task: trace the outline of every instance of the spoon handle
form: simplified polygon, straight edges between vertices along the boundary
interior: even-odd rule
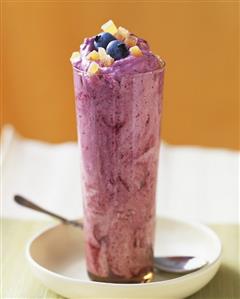
[[[39,212],[49,215],[65,223],[74,225],[82,227],[82,223],[75,221],[69,220],[65,218],[47,210],[39,206],[27,199],[19,195],[15,195],[14,198],[15,202],[22,206],[26,207]]]

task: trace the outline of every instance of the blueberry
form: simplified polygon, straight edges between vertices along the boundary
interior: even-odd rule
[[[126,46],[123,42],[118,40],[114,40],[109,43],[106,50],[107,54],[109,54],[115,60],[119,60],[119,59],[127,57],[129,54],[128,48]]]
[[[107,32],[103,32],[99,34],[95,37],[94,41],[94,45],[97,50],[100,47],[102,47],[106,49],[107,45],[112,41],[116,40],[116,38],[111,34]]]

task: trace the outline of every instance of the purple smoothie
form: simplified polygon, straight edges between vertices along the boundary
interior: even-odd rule
[[[90,77],[86,72],[90,63],[86,57],[93,49],[93,38],[87,38],[81,46],[81,57],[78,62],[73,63],[78,136],[80,150],[84,203],[84,226],[87,267],[90,277],[95,280],[113,282],[141,282],[144,276],[152,272],[153,268],[153,250],[155,219],[155,199],[160,137],[160,123],[162,107],[163,72],[163,62],[152,53],[144,40],[138,39],[137,44],[144,54],[140,57],[129,56],[116,61],[110,67],[100,67],[98,73]]]

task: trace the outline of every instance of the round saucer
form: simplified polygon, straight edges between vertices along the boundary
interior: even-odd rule
[[[157,274],[153,282],[144,284],[123,284],[94,282],[88,278],[85,265],[83,247],[83,233],[81,229],[69,225],[59,224],[46,229],[32,238],[27,246],[26,253],[27,259],[36,277],[46,286],[57,293],[65,297],[72,298],[138,298],[178,299],[187,297],[196,292],[206,285],[213,277],[216,273],[220,265],[221,255],[221,244],[219,239],[213,231],[204,225],[171,218],[161,217],[157,219],[155,245],[155,255],[160,256],[183,255],[190,255],[202,257],[208,261],[208,265],[201,269],[185,275],[168,274],[162,272]]]

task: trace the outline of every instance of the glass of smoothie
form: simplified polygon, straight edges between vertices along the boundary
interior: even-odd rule
[[[153,253],[154,241],[157,173],[160,141],[160,124],[162,112],[162,99],[164,68],[164,62],[151,52],[146,41],[137,37],[124,28],[116,26],[110,21],[102,26],[103,32],[91,38],[86,38],[80,48],[80,52],[74,52],[71,59],[73,69],[78,137],[81,168],[81,178],[83,194],[85,249],[88,275],[93,280],[98,281],[122,283],[135,283],[152,280],[153,272]]]

